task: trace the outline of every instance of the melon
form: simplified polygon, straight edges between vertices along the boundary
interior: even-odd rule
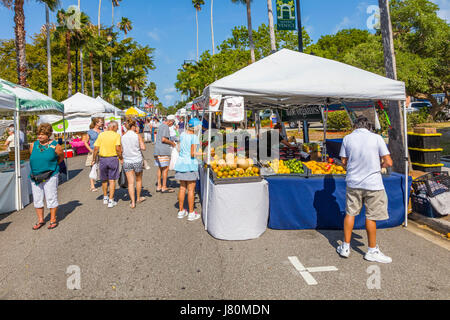
[[[238,158],[237,162],[237,166],[242,169],[245,170],[250,166],[248,160],[244,158]]]

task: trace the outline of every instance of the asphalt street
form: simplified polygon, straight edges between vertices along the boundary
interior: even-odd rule
[[[119,205],[112,210],[103,205],[101,192],[90,193],[88,179],[89,169],[84,167],[85,155],[69,160],[72,179],[59,187],[60,210],[58,214],[61,225],[51,232],[45,227],[38,231],[30,230],[37,220],[32,204],[22,211],[0,216],[0,299],[276,299],[302,300],[313,299],[450,299],[450,251],[401,227],[378,231],[379,244],[383,252],[394,259],[388,266],[363,261],[367,238],[364,231],[355,231],[350,259],[343,259],[336,254],[335,249],[342,236],[342,231],[287,231],[267,230],[259,239],[248,241],[218,241],[207,233],[201,220],[193,222],[177,219],[177,195],[155,193],[155,167],[144,173],[144,185],[147,201],[131,210],[124,190],[118,191]],[[338,270],[309,273],[318,284],[310,286],[288,258],[295,256],[305,268],[332,266]],[[79,268],[81,290],[70,290],[67,285],[74,267]],[[148,160],[152,158],[150,150],[146,152]]]

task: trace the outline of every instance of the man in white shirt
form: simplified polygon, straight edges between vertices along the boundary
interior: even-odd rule
[[[384,263],[388,263],[393,262],[391,258],[384,255],[379,249],[376,242],[376,221],[385,220],[389,218],[387,209],[388,201],[383,182],[381,172],[381,168],[391,167],[393,164],[389,151],[382,137],[370,131],[371,125],[366,117],[358,117],[355,122],[353,133],[345,137],[341,148],[340,155],[343,163],[347,168],[347,179],[346,216],[344,222],[344,243],[337,248],[337,252],[343,257],[348,257],[350,253],[350,245],[351,237],[354,225],[355,216],[359,215],[364,205],[366,209],[366,229],[368,236],[368,251],[364,258],[369,261]]]

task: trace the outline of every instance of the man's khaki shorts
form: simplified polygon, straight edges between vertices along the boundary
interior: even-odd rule
[[[351,216],[355,216],[359,215],[364,205],[366,209],[366,218],[369,220],[376,221],[385,220],[389,219],[388,210],[388,202],[387,195],[385,190],[376,191],[372,191],[368,190],[347,188],[346,201],[346,213]]]

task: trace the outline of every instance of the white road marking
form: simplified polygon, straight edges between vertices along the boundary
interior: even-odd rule
[[[315,285],[319,284],[317,282],[311,274],[311,273],[318,272],[338,271],[337,267],[331,266],[305,268],[303,265],[296,256],[292,256],[287,258],[289,259],[289,260],[294,267],[300,274],[309,286],[310,285]]]

